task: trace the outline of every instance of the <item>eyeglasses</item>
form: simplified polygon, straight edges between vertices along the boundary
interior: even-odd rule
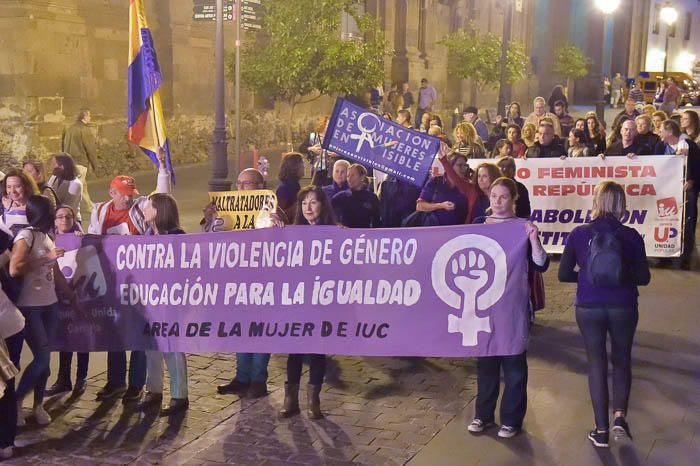
[[[58,220],[73,220],[74,218],[74,216],[68,215],[62,215],[54,217]]]

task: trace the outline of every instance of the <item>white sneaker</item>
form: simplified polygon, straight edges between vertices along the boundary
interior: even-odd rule
[[[516,428],[511,426],[502,425],[499,430],[498,433],[498,437],[503,438],[511,438],[518,434],[520,430]]]
[[[42,406],[39,406],[33,409],[33,415],[38,425],[44,426],[50,424],[52,420],[50,416]]]
[[[13,446],[10,446],[3,449],[0,449],[0,459],[8,459],[12,457],[13,455]]]
[[[493,423],[491,422],[486,422],[478,418],[474,418],[468,426],[467,428],[469,432],[474,433],[481,433],[488,427]]]

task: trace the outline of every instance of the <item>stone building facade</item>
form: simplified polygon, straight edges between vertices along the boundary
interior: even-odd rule
[[[128,26],[128,0],[6,0],[0,3],[0,120],[0,164],[16,163],[27,158],[45,158],[59,150],[61,133],[83,107],[91,108],[100,150],[100,176],[149,167],[149,161],[126,142],[126,97]],[[376,16],[386,33],[389,49],[395,52],[386,59],[386,83],[408,81],[415,91],[421,78],[428,78],[438,90],[440,112],[448,119],[455,107],[474,104],[483,108],[496,106],[497,94],[492,89],[477,96],[471,83],[447,77],[447,52],[437,42],[448,33],[464,26],[472,19],[482,30],[502,34],[503,1],[485,0],[365,0],[365,11]],[[192,0],[146,0],[147,13],[164,78],[161,90],[173,155],[178,163],[205,161],[208,153],[212,126],[213,100],[213,57],[214,23],[192,21]],[[287,109],[282,105],[272,109],[256,108],[251,98],[246,95],[243,127],[245,139],[262,147],[283,139],[283,123]],[[513,23],[513,38],[525,42],[529,54],[540,45],[534,42],[533,27],[535,2],[528,0],[513,0],[516,6]],[[542,91],[538,75],[533,74],[513,87],[513,98],[523,101],[524,111],[529,111],[529,99]],[[304,130],[316,116],[330,111],[333,99],[329,97],[299,110],[298,132]],[[226,48],[233,51],[233,23],[226,23]],[[231,89],[228,83],[227,106],[232,109]]]

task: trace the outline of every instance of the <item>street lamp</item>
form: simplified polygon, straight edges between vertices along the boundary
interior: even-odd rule
[[[596,112],[599,120],[604,122],[604,112],[606,103],[605,96],[605,76],[610,73],[609,65],[606,59],[606,49],[607,45],[611,40],[610,33],[612,18],[612,14],[616,11],[622,0],[595,0],[595,5],[604,15],[604,35],[601,59],[600,95],[601,99],[596,107]]]
[[[667,3],[660,11],[660,18],[666,26],[665,49],[664,61],[663,70],[663,78],[666,79],[668,59],[668,51],[670,27],[674,25],[678,18],[678,13],[676,9],[671,6]]]

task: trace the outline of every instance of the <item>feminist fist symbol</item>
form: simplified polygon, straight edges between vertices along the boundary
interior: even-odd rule
[[[507,268],[505,252],[497,242],[490,238],[480,235],[469,234],[454,238],[443,245],[437,252],[433,260],[431,274],[433,287],[438,297],[452,308],[462,310],[462,316],[450,314],[448,318],[448,333],[462,333],[462,346],[476,346],[478,332],[491,333],[490,317],[478,317],[475,311],[487,309],[498,301],[504,293],[507,273]],[[448,265],[453,273],[453,282],[459,293],[450,286],[447,281]],[[487,267],[487,255],[491,260],[494,266],[491,278]],[[466,250],[470,249],[467,256],[463,251],[455,258],[455,253]]]
[[[453,333],[463,333],[462,346],[473,346],[477,344],[476,337],[479,331],[490,332],[490,319],[486,317],[477,317],[476,312],[476,301],[477,294],[488,282],[488,272],[484,269],[486,264],[485,256],[481,252],[477,253],[470,251],[468,269],[466,256],[462,252],[458,258],[451,259],[451,264],[455,285],[463,293],[462,306],[462,313],[461,317],[452,314],[448,315],[448,332]]]

